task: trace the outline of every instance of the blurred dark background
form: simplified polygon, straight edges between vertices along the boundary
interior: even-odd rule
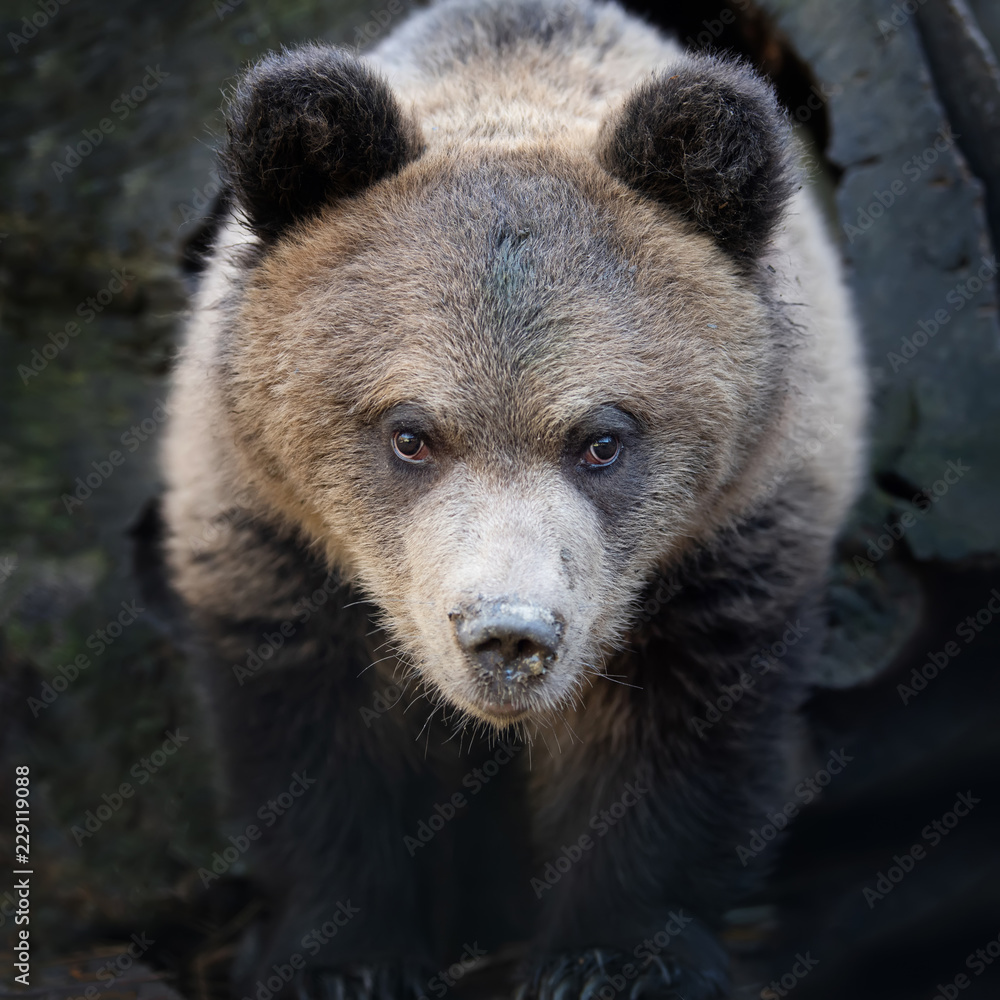
[[[177,650],[158,628],[131,575],[130,532],[157,491],[157,455],[168,372],[194,280],[183,260],[219,189],[211,152],[219,134],[221,94],[241,66],[270,48],[314,38],[368,49],[414,6],[305,0],[199,0],[157,5],[131,0],[4,0],[0,14],[0,593],[0,735],[4,796],[0,811],[0,872],[11,868],[13,768],[32,768],[33,995],[157,996],[221,997],[234,942],[256,907],[238,863],[207,892],[196,874],[227,843],[212,789],[210,740]],[[736,961],[739,997],[883,1000],[1000,997],[1000,364],[994,255],[1000,231],[1000,6],[995,0],[732,0],[630,5],[695,46],[735,49],[772,76],[796,121],[807,151],[807,180],[821,195],[847,262],[865,335],[874,402],[870,483],[846,530],[831,584],[831,636],[806,713],[810,753],[801,763],[801,779],[819,782],[833,751],[850,760],[801,811],[784,843],[767,842],[748,863],[776,865],[768,890],[733,914],[727,937]],[[0,875],[0,994],[11,990],[12,876]],[[110,984],[95,977],[133,938],[142,958]],[[459,984],[456,992],[493,992],[502,956]],[[188,738],[170,755],[153,756],[170,733]],[[961,795],[974,804],[965,817],[948,816]],[[899,866],[915,843],[925,849],[921,859]],[[135,795],[115,799],[125,780]]]

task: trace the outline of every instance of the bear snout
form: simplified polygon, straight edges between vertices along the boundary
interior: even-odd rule
[[[565,625],[563,617],[550,609],[518,600],[504,598],[495,600],[480,600],[459,606],[449,613],[458,643],[483,687],[487,700],[504,704],[516,704],[529,687],[541,681],[558,656]]]

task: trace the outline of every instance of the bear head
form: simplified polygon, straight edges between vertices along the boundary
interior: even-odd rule
[[[417,116],[372,68],[336,48],[309,47],[268,58],[245,75],[230,106],[223,164],[247,247],[225,303],[217,378],[246,478],[266,505],[372,599],[406,663],[431,691],[460,712],[500,727],[557,711],[573,702],[625,637],[643,589],[655,575],[707,540],[748,497],[781,418],[783,342],[759,259],[792,191],[788,127],[769,87],[740,63],[690,55],[612,103],[586,143],[555,137],[512,139],[489,123],[469,142],[427,143]]]

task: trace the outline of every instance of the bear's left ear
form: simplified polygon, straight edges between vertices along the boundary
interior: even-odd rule
[[[793,189],[790,146],[790,128],[770,85],[742,63],[709,56],[687,56],[675,69],[656,75],[640,85],[602,125],[597,156],[603,168],[630,186],[677,209],[714,237],[717,243],[741,261],[753,260],[764,247]]]
[[[252,229],[265,240],[272,239],[294,222],[312,215],[332,200],[354,194],[396,171],[419,155],[421,143],[416,122],[403,109],[386,81],[347,50],[308,44],[300,48],[266,56],[240,79],[227,110],[228,143],[220,155],[223,173]]]

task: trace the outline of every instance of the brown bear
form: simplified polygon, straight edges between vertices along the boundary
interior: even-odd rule
[[[858,484],[866,403],[858,338],[837,258],[811,195],[800,185],[791,130],[770,86],[740,61],[690,53],[615,5],[582,0],[446,0],[410,17],[368,57],[317,44],[268,56],[244,74],[231,99],[222,162],[228,195],[174,379],[165,454],[164,554],[214,714],[235,838],[266,905],[235,962],[235,995],[356,998],[440,996],[434,972],[463,955],[518,947],[520,994],[534,999],[653,995],[698,1000],[727,994],[727,961],[715,932],[760,875],[737,849],[783,799],[787,752],[823,624],[822,593],[833,540]]]

